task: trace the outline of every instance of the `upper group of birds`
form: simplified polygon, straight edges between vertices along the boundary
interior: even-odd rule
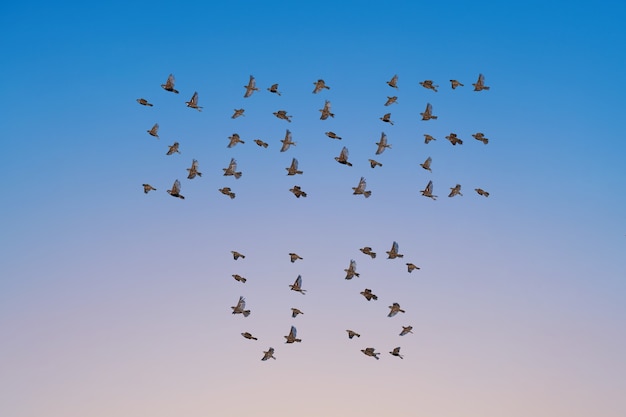
[[[252,311],[246,308],[246,299],[241,295],[236,304],[231,306],[232,314],[240,314],[244,317],[248,317]],[[237,179],[243,175],[238,169],[236,160],[232,157],[227,167],[222,169],[224,176],[231,176]],[[354,195],[362,195],[366,198],[371,197],[372,191],[368,190],[365,178],[361,177],[357,185],[352,188]],[[382,154],[387,148],[391,148],[386,134],[382,132],[375,151],[376,156]],[[254,77],[250,75],[243,97],[248,98],[259,90]],[[167,191],[171,196],[181,199],[186,199],[181,193],[181,183],[177,178]],[[348,268],[344,269],[346,281],[360,276],[356,269],[356,262],[351,258]],[[287,129],[279,152],[284,152],[297,143],[293,141],[291,131]],[[288,176],[302,175],[297,158],[292,158],[291,164],[285,168]],[[187,175],[189,180],[202,176],[197,159],[193,159]],[[303,295],[308,291],[304,289],[302,276],[298,275],[294,282],[289,285],[290,289]],[[344,146],[335,160],[342,165],[351,166],[348,149]],[[290,344],[303,341],[297,337],[297,329],[293,324],[285,337],[285,343]],[[180,94],[175,88],[175,78],[171,73],[166,82],[160,86],[169,93]],[[320,117],[321,121],[336,116],[331,111],[331,101],[325,100]],[[435,120],[439,117],[434,115],[432,105],[427,103],[424,111],[420,113],[423,121]],[[189,101],[186,102],[187,107],[200,111],[204,108],[199,105],[198,93],[194,92]],[[394,241],[390,250],[386,252],[389,259],[404,258],[403,254],[399,253],[398,244]],[[474,84],[474,91],[483,91],[491,89],[484,82],[484,76],[480,74]],[[318,79],[314,84],[313,95],[330,89],[323,79]],[[420,191],[421,195],[435,200],[437,196],[433,194],[433,183],[431,179],[424,189]],[[395,302],[389,306],[388,318],[404,312],[399,303]],[[237,133],[233,133],[229,138],[228,149],[245,142]],[[275,117],[290,123],[292,116],[285,110],[278,110],[273,113]],[[368,287],[359,293],[368,301],[377,300],[378,296]],[[437,92],[439,87],[430,79],[418,83],[426,89]],[[445,138],[454,146],[463,144],[463,140],[452,132]],[[294,185],[290,190],[297,198],[307,197],[307,193],[298,185]],[[365,355],[378,359],[380,354],[372,347],[366,347],[360,351]],[[275,359],[275,349],[270,346],[263,354],[261,360]],[[178,141],[168,146],[167,155],[180,154]],[[451,190],[447,197],[462,196],[460,184],[456,184]],[[358,249],[364,254],[374,259],[376,254],[371,247],[366,246]],[[218,190],[233,200],[236,195],[231,188],[226,186]],[[476,132],[472,137],[486,145],[489,140],[482,132]],[[154,137],[159,138],[159,124],[155,123],[147,132]],[[424,162],[419,164],[423,169],[431,172],[432,157],[428,157]],[[386,84],[393,89],[398,89],[398,76],[394,75]],[[273,84],[266,90],[281,97],[278,84]],[[245,109],[234,109],[231,119],[235,119],[244,115]],[[383,122],[392,125],[391,113],[386,113],[379,119]],[[397,102],[398,96],[388,96],[384,106],[389,106]],[[400,337],[412,332],[412,326],[401,326]],[[152,103],[142,97],[136,100],[142,106],[153,107]],[[348,339],[362,336],[354,330],[346,329]],[[453,90],[465,85],[454,79],[449,81]],[[245,259],[245,255],[236,251],[231,251],[234,260]],[[342,137],[331,131],[324,134],[331,139],[342,140]],[[409,273],[421,268],[408,261],[406,265]],[[291,263],[303,259],[297,253],[289,253]],[[395,347],[388,353],[402,359],[399,347]],[[381,167],[383,164],[373,159],[368,159],[371,168]],[[294,319],[300,314],[304,314],[300,309],[293,307],[290,312]],[[269,144],[259,139],[254,139],[255,144],[263,148],[268,148]],[[248,331],[240,333],[245,338],[251,340],[259,340]],[[245,283],[248,279],[238,274],[231,275],[238,282]],[[490,193],[480,188],[475,188],[476,193],[487,198]],[[157,189],[145,182],[143,188],[145,193]],[[428,134],[424,134],[426,144],[436,139]]]
[[[366,199],[372,195],[372,190],[366,190],[367,186],[365,177],[361,176],[357,185],[352,188],[354,195],[363,195]],[[242,176],[242,172],[237,170],[237,161],[232,157],[226,168],[222,168],[224,176],[233,176],[236,180]],[[248,98],[261,89],[256,86],[256,80],[251,74],[247,85],[243,86],[245,90],[243,97]],[[391,148],[386,135],[383,131],[376,145],[375,155],[381,155],[387,148]],[[295,145],[291,131],[287,129],[281,143],[280,152],[284,152]],[[354,166],[349,160],[349,152],[347,147],[343,146],[338,156],[334,157],[337,162],[346,166]],[[181,183],[177,178],[167,191],[171,196],[182,199],[186,198],[181,192]],[[285,168],[288,176],[294,176],[303,173],[296,158],[292,158],[291,164]],[[202,176],[197,159],[193,159],[186,178],[191,179]],[[424,111],[420,113],[423,121],[435,120],[439,117],[434,115],[432,105],[427,103]],[[335,114],[331,112],[331,102],[326,99],[323,108],[319,110],[321,114],[320,119],[334,118]],[[165,83],[160,86],[165,90],[172,93],[179,94],[175,87],[175,78],[171,73]],[[187,107],[200,111],[204,108],[198,104],[198,93],[194,92],[189,101],[185,102]],[[478,78],[474,84],[474,91],[485,91],[491,88],[485,84],[483,75],[479,74]],[[436,200],[437,196],[433,194],[433,183],[431,179],[422,191],[420,195]],[[232,148],[238,144],[245,144],[238,133],[234,133],[228,137],[228,148]],[[330,89],[323,79],[318,79],[314,84],[313,94],[317,94],[324,90]],[[431,79],[418,82],[423,88],[437,92],[439,87]],[[453,146],[462,145],[464,141],[452,131],[446,138]],[[292,116],[285,110],[278,110],[272,113],[278,118],[290,123]],[[300,185],[295,185],[289,190],[297,198],[308,196]],[[168,147],[167,155],[180,154],[179,149],[180,145],[177,141]],[[230,187],[226,186],[217,190],[232,199],[237,196]],[[481,132],[475,132],[472,137],[486,145],[490,140]],[[447,197],[462,196],[460,184],[455,184]],[[159,124],[155,123],[146,133],[159,139]],[[428,156],[424,162],[419,164],[423,169],[431,172],[432,157]],[[386,84],[392,88],[398,89],[398,76],[394,75]],[[245,114],[245,108],[234,109],[231,119],[235,119]],[[273,84],[266,90],[278,96],[282,95],[278,88],[278,84]],[[382,167],[383,163],[371,158],[367,160],[371,168]],[[379,119],[383,122],[392,125],[391,113],[386,113]],[[389,106],[397,102],[398,96],[388,96],[384,106]],[[142,183],[143,189],[145,194],[157,188],[148,183]],[[138,98],[137,102],[142,106],[153,107],[152,103],[143,98]],[[332,131],[328,131],[324,134],[332,139],[341,140],[341,136]],[[453,78],[450,82],[453,90],[465,85]],[[254,139],[255,144],[263,148],[268,148],[269,144],[259,139]],[[490,193],[479,187],[474,189],[477,194],[488,197]],[[424,134],[426,144],[437,139],[429,134]]]

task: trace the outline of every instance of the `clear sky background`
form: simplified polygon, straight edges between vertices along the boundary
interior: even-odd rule
[[[38,2],[6,4],[1,15],[0,174],[5,187],[0,196],[0,415],[9,417],[254,416],[340,416],[523,417],[623,417],[626,413],[626,218],[623,66],[626,62],[625,7],[619,2],[394,2],[222,2],[218,5],[150,1],[60,4]],[[244,176],[237,180],[221,173],[234,156]],[[230,314],[240,295],[246,297],[250,317]],[[371,198],[351,195],[361,176],[366,177]],[[288,127],[297,145],[282,154],[278,149]],[[305,174],[288,178],[285,169],[295,156]],[[343,145],[349,148],[352,168],[334,162]],[[360,277],[347,282],[342,272],[354,258]],[[165,92],[160,86],[172,72],[180,95]],[[179,178],[185,200],[174,199],[165,192]],[[380,134],[385,131],[392,148],[374,156]],[[255,75],[259,91],[243,99],[249,75]],[[490,91],[471,91],[478,74],[483,73]],[[397,241],[404,259],[385,259],[393,241]],[[334,119],[318,119],[325,100],[331,101]],[[295,325],[302,343],[284,344],[291,325]],[[426,103],[431,103],[438,120],[420,121]],[[332,88],[312,95],[313,82],[321,77]],[[186,179],[193,158],[198,160],[201,178]],[[305,297],[287,287],[301,274]],[[196,90],[202,113],[184,106]],[[228,150],[228,136],[236,132],[246,142]],[[398,302],[407,313],[387,318],[391,303]],[[436,202],[419,194],[432,179]],[[272,116],[280,108],[294,116],[291,124]],[[309,196],[298,200],[287,190],[298,184]],[[367,302],[358,292],[370,287],[379,300]],[[453,147],[444,137],[453,131],[465,142]],[[440,86],[436,93],[418,85],[427,78]],[[378,361],[359,352],[368,346],[381,353]],[[216,190],[229,185],[237,195],[233,201]],[[181,155],[164,155],[174,141],[180,142]],[[463,195],[448,199],[449,188],[461,183]],[[260,361],[269,346],[275,347],[276,360]],[[490,141],[486,146],[470,137],[480,130]],[[369,245],[379,255],[373,260],[358,250]],[[233,109],[244,107],[246,116],[231,120]],[[397,91],[385,84],[396,73],[399,77]],[[432,174],[418,165],[431,155]],[[159,140],[145,132],[159,122]],[[158,189],[145,196],[141,184],[147,182]],[[305,259],[290,264],[288,252],[296,252]],[[383,106],[388,95],[398,95],[398,104]],[[453,91],[448,80],[455,78],[466,85]],[[371,170],[367,158],[378,159],[384,165]],[[361,338],[347,339],[346,328],[360,332]],[[241,251],[247,258],[233,261],[230,250]],[[279,82],[280,98],[265,89]],[[472,191],[479,186],[491,193],[487,199]],[[292,319],[290,307],[299,307],[305,314]],[[136,104],[140,96],[155,104],[150,108]],[[400,345],[404,360],[387,353]],[[378,119],[391,111],[393,127]],[[405,325],[413,325],[413,334],[398,336]],[[266,150],[254,144],[256,137],[270,144]],[[338,133],[342,141],[325,137],[326,130]],[[232,273],[247,277],[245,285],[232,279]],[[243,339],[243,331],[250,331],[259,341]],[[422,268],[408,274],[406,261]],[[425,132],[438,139],[424,145]]]

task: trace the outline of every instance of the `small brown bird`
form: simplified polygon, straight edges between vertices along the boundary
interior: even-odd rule
[[[345,278],[346,280],[350,280],[355,276],[360,278],[360,274],[356,272],[356,262],[353,260],[351,260],[348,269],[344,269],[344,270],[346,272],[346,276]]]
[[[326,136],[327,136],[332,139],[335,139],[340,140],[343,138],[333,133],[335,132],[330,131],[329,132],[325,132]]]
[[[489,196],[489,192],[486,191],[480,188],[476,188],[475,190],[479,195],[487,197]]]
[[[364,177],[361,177],[360,180],[359,185],[358,183],[357,187],[352,187],[353,191],[353,195],[364,195],[365,198],[369,198],[371,194],[371,191],[367,191],[365,190],[366,186],[366,181]]]
[[[456,89],[459,86],[464,86],[464,84],[463,84],[458,81],[453,79],[454,80],[450,80],[452,89]]]
[[[202,176],[202,172],[201,174],[198,170],[198,161],[194,159],[193,158],[192,165],[192,166],[186,170],[189,172],[187,179],[192,179],[196,177],[196,175],[200,177]]]
[[[369,347],[365,349],[361,349],[361,353],[362,351],[365,355],[373,357],[378,360],[379,360],[378,354],[379,356],[380,354],[379,352],[375,352],[375,348],[374,348]]]
[[[392,125],[395,124],[391,121],[390,116],[391,118],[391,113],[387,113],[382,116],[384,117],[378,118],[384,122],[389,123]]]
[[[422,116],[422,120],[426,121],[431,119],[435,120],[439,117],[437,116],[432,115],[432,105],[429,103],[427,103],[425,111],[419,114]]]
[[[244,95],[244,98],[248,98],[252,95],[254,91],[259,91],[259,88],[256,87],[255,79],[251,74],[249,78],[249,83],[245,86],[243,87],[247,90],[246,91]]]
[[[411,326],[402,326],[402,330],[400,334],[398,335],[403,336],[409,333],[413,333],[412,330],[413,327]]]
[[[174,142],[174,144],[169,146],[169,149],[166,155],[171,155],[174,153],[178,153],[180,154],[179,148],[179,144],[178,142]]]
[[[280,96],[281,96],[281,94],[278,90],[278,84],[274,84],[270,86],[272,87],[267,88],[267,90]]]
[[[223,175],[226,176],[234,176],[236,180],[237,179],[238,179],[242,176],[242,172],[236,172],[237,167],[237,163],[235,159],[233,158],[232,157],[228,167],[223,169],[224,173]]]
[[[262,359],[260,360],[265,361],[269,359],[269,358],[276,359],[273,355],[274,353],[274,349],[275,348],[271,347],[267,350],[269,351],[264,351],[264,355]]]
[[[368,160],[370,163],[371,168],[376,168],[374,167],[378,166],[382,167],[382,163],[381,163],[377,161],[372,159],[368,159]]]
[[[375,144],[378,146],[376,151],[376,155],[382,154],[386,148],[391,148],[391,145],[387,143],[387,137],[384,132],[382,132],[380,140]]]
[[[397,347],[392,350],[394,351],[388,352],[392,355],[400,358],[403,359],[403,356],[399,354],[400,350],[400,347]]]
[[[389,86],[397,89],[398,87],[397,88],[398,75],[396,74],[390,80],[386,82]]]
[[[420,270],[420,267],[418,267],[412,263],[406,263],[408,272],[411,273],[412,273],[413,270]]]
[[[242,108],[240,109],[234,109],[234,114],[230,117],[233,119],[235,119],[241,116],[245,116],[244,114],[245,110]]]
[[[334,159],[341,164],[347,165],[348,166],[352,166],[352,163],[348,162],[348,158],[349,154],[347,147],[343,147],[341,152],[339,156]]]
[[[287,128],[284,139],[281,139],[282,145],[280,152],[284,152],[289,149],[289,147],[292,145],[296,146],[296,142],[292,142],[292,135],[291,133]]]
[[[175,80],[174,75],[170,74],[165,84],[162,84],[161,87],[167,91],[172,92],[178,94],[179,92],[178,90],[174,89]]]
[[[298,169],[298,162],[296,158],[293,158],[290,166],[286,168],[284,168],[288,171],[287,175],[290,176],[298,174],[303,174],[303,171],[299,170]]]
[[[248,280],[247,279],[237,274],[233,274],[232,277],[237,281],[244,283]]]
[[[179,180],[175,180],[171,189],[166,191],[172,196],[182,199],[186,198],[184,196],[180,194],[180,184]]]
[[[427,144],[431,141],[436,140],[434,137],[428,134],[424,134],[425,139],[424,143]]]
[[[369,255],[372,259],[376,258],[376,253],[374,252],[372,252],[372,248],[367,246],[359,249],[363,254]]]
[[[389,306],[390,310],[388,317],[392,317],[396,315],[399,312],[405,313],[405,311],[399,307],[401,306],[396,302],[394,302],[392,306]]]
[[[299,254],[293,253],[289,253],[290,258],[290,262],[293,263],[297,260],[302,260],[303,258],[298,255]]]
[[[306,192],[302,191],[300,186],[296,185],[288,191],[292,192],[297,198],[303,197],[307,197],[307,196]]]
[[[277,118],[285,120],[288,122],[291,122],[291,118],[292,116],[287,115],[287,112],[283,110],[278,110],[278,111],[273,113]]]
[[[287,341],[284,343],[288,343],[301,342],[301,339],[297,338],[296,339],[297,329],[294,327],[296,326],[291,326],[290,333],[286,336],[284,336],[286,340]]]
[[[431,179],[427,185],[425,189],[421,191],[422,196],[428,197],[434,200],[436,200],[437,196],[432,194],[433,188],[433,184]]]
[[[159,128],[159,124],[157,123],[155,123],[151,129],[146,131],[150,134],[150,135],[159,139],[158,132]]]
[[[217,190],[219,191],[223,194],[230,197],[230,199],[234,199],[236,195],[234,192],[232,192],[230,187],[224,187],[220,189]]]
[[[314,82],[315,87],[313,91],[314,95],[315,94],[319,93],[322,89],[330,89],[330,87],[326,86],[325,81],[322,79],[320,79],[316,81],[318,82]]]
[[[368,301],[371,301],[372,299],[377,300],[378,298],[376,295],[372,293],[371,289],[366,288],[364,291],[360,292],[360,294],[364,296]]]
[[[143,98],[139,98],[138,100],[137,98],[137,102],[142,105],[151,107],[154,105],[150,103],[145,99]]]
[[[252,336],[252,334],[248,332],[244,332],[240,334],[244,337],[244,338],[254,340],[259,340],[256,337]]]
[[[357,333],[349,329],[345,331],[349,334],[348,335],[349,339],[351,339],[356,336],[356,337],[360,337],[360,334]]]
[[[383,105],[388,106],[392,104],[397,103],[397,96],[387,96],[387,100],[385,104]]]
[[[490,90],[490,87],[484,85],[484,78],[483,74],[479,74],[477,81],[477,82],[472,84],[474,87],[474,91]]]
[[[479,132],[476,133],[471,135],[477,140],[480,141],[484,144],[488,144],[489,139],[485,137],[483,133]]]
[[[462,145],[463,143],[463,141],[457,137],[458,136],[454,133],[449,133],[451,134],[445,137],[445,138],[450,141],[450,142],[453,146],[457,146],[455,145],[458,144]]]
[[[242,254],[236,251],[231,251],[232,255],[233,255],[233,259],[236,260],[240,258],[245,259],[245,255]]]
[[[238,302],[236,306],[231,306],[232,311],[233,310],[232,314],[241,314],[245,317],[249,316],[251,312],[250,310],[245,310],[245,298],[241,295]]]
[[[390,250],[385,252],[388,254],[388,259],[403,258],[404,255],[399,253],[398,254],[399,246],[396,241],[394,241]]]
[[[255,139],[254,141],[257,145],[261,147],[266,148],[268,147],[268,143],[265,142],[259,139]]]
[[[322,120],[326,120],[329,116],[333,118],[334,118],[334,113],[330,112],[331,106],[331,105],[330,101],[326,100],[323,109],[320,109],[321,114],[320,119]]]
[[[305,314],[302,311],[297,308],[291,308],[292,313],[292,317],[295,318],[296,318],[298,314]]]
[[[228,137],[229,141],[229,143],[227,146],[228,148],[232,148],[233,147],[238,143],[246,144],[245,143],[245,141],[241,140],[239,134],[235,133],[234,133],[232,135]]]
[[[196,92],[195,91],[190,101],[186,102],[187,107],[189,107],[197,110],[200,111],[203,107],[198,106],[198,93]]]
[[[438,85],[434,85],[432,80],[427,80],[418,83],[421,85],[425,88],[428,89],[430,89],[436,92],[438,91],[437,89]]]
[[[461,186],[460,184],[456,184],[455,187],[450,188],[451,190],[450,195],[449,193],[448,197],[453,197],[457,195],[463,196],[463,194],[459,191],[461,190]]]
[[[149,184],[142,184],[144,191],[145,195],[146,194],[150,191],[155,190],[157,189],[153,187]]]
[[[432,172],[431,168],[430,167],[432,160],[432,159],[433,158],[429,157],[424,161],[425,162],[419,165],[424,169],[430,171],[428,172]]]

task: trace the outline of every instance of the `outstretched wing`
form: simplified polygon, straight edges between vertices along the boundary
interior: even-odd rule
[[[233,158],[232,157],[228,168],[228,169],[233,171],[234,172],[237,168],[237,163],[235,159]]]
[[[294,283],[294,286],[301,289],[302,283],[302,278],[299,274]]]
[[[366,186],[366,182],[364,177],[361,177],[360,180],[359,184],[357,188],[358,189],[362,191],[365,191]]]
[[[353,259],[352,261],[351,259],[349,269],[354,272],[356,269],[356,263]]]
[[[168,88],[172,88],[173,90],[175,83],[175,76],[174,78],[173,74],[170,74],[166,82],[166,87]]]
[[[178,194],[180,191],[180,182],[177,178],[174,183],[172,187],[172,193],[174,194]]]
[[[296,330],[295,326],[291,326],[290,332],[289,334],[289,338],[294,338],[295,340],[297,333],[297,328]]]
[[[297,171],[298,167],[298,163],[297,159],[293,158],[292,161],[290,169],[296,171]]]
[[[433,185],[432,180],[430,181],[429,182],[426,187],[426,191],[428,194],[432,194],[433,189]]]
[[[341,152],[340,155],[340,159],[347,160],[349,155],[348,149],[345,147],[343,147]]]

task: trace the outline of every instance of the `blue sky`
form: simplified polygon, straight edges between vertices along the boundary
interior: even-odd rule
[[[0,393],[0,414],[14,416],[207,415],[340,415],[527,416],[623,416],[624,350],[626,251],[625,144],[621,137],[625,87],[620,82],[625,57],[624,7],[616,2],[534,2],[521,4],[453,2],[430,4],[399,2],[392,6],[371,2],[244,2],[217,5],[160,3],[51,5],[36,3],[7,5],[0,20],[3,90],[0,101],[1,174],[7,189],[0,197],[2,212],[0,243]],[[253,313],[246,318],[229,314],[241,294]],[[234,156],[243,178],[222,177],[222,170]],[[366,177],[371,198],[351,195],[361,176]],[[179,96],[159,88],[171,72],[175,75]],[[173,199],[165,191],[179,178],[185,200]],[[277,151],[288,128],[297,144],[284,153]],[[353,258],[361,277],[346,282],[343,272]],[[340,166],[333,160],[346,145],[353,167]],[[284,345],[291,324],[296,326],[303,343]],[[393,240],[399,243],[404,259],[385,260]],[[305,174],[293,178],[285,173],[294,156]],[[249,75],[254,75],[260,91],[243,99]],[[419,194],[430,179],[439,198],[435,202]],[[192,159],[198,159],[202,178],[185,178]],[[318,120],[325,100],[331,101],[335,118]],[[407,312],[392,318],[385,317],[392,302],[399,302]],[[393,147],[373,155],[382,131]],[[438,120],[420,121],[426,103],[431,103]],[[312,95],[313,82],[321,77],[332,88]],[[288,290],[300,273],[307,296]],[[197,90],[202,113],[184,106]],[[359,352],[370,345],[382,354],[379,362]],[[491,90],[471,91],[479,72]],[[228,136],[236,132],[247,142],[228,149]],[[427,78],[440,85],[437,94],[417,84]],[[465,142],[454,147],[443,137],[455,131]],[[367,302],[358,292],[370,287],[380,300]],[[280,108],[294,116],[291,124],[272,116]],[[275,347],[277,361],[259,361],[269,346]],[[287,190],[300,184],[309,197],[297,199]],[[449,188],[462,183],[463,197],[447,198]],[[232,201],[216,189],[231,186],[238,196]],[[181,155],[164,155],[174,141],[180,142]],[[486,146],[470,137],[479,130],[490,139]],[[358,251],[368,245],[379,254],[374,260]],[[160,140],[144,132],[159,122]],[[140,185],[146,181],[158,189],[145,196]],[[401,326],[411,324],[415,333],[399,337]],[[345,329],[356,329],[363,337],[348,340]],[[231,120],[233,109],[244,107],[246,116]],[[298,252],[305,259],[290,264],[288,252]],[[418,165],[431,155],[432,174]],[[448,81],[454,77],[466,85],[453,91]],[[299,307],[306,314],[291,319],[290,307]],[[400,345],[403,361],[386,353]],[[385,108],[386,96],[398,95],[398,103]],[[339,142],[323,135],[330,129],[344,138]],[[243,252],[247,259],[233,261],[230,250]],[[405,263],[413,262],[422,269],[407,274]],[[140,96],[155,104],[151,109],[136,103]],[[385,84],[398,73],[398,91]],[[370,169],[367,158],[378,159],[384,166]],[[476,186],[490,191],[489,199],[475,194]],[[253,144],[255,137],[270,143],[266,150]],[[242,331],[255,333],[259,341],[244,340]],[[265,90],[279,82],[281,97]],[[231,278],[235,272],[249,279],[244,285]],[[393,127],[378,119],[391,111]],[[438,138],[426,146],[425,132]]]

